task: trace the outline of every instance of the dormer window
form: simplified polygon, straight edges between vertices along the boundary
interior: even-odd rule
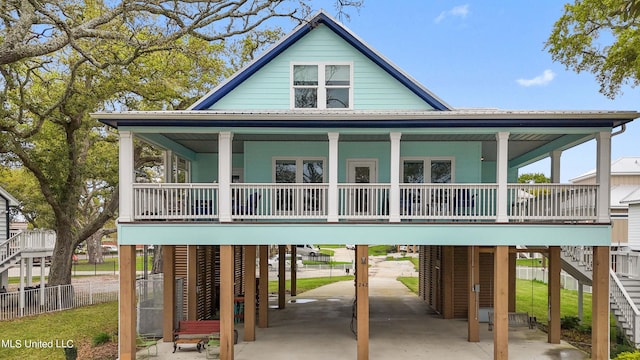
[[[352,106],[352,79],[351,64],[329,63],[320,63],[316,64],[292,64],[292,107],[295,109],[350,109]]]

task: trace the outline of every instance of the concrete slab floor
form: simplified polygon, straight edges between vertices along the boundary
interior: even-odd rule
[[[297,360],[356,359],[356,338],[351,329],[351,320],[353,297],[344,295],[344,289],[353,291],[353,282],[342,282],[308,292],[288,302],[283,310],[269,309],[269,329],[256,328],[256,342],[243,342],[243,324],[235,324],[240,334],[238,343],[234,349],[236,360],[274,359],[283,360]],[[467,322],[463,320],[444,320],[430,311],[425,303],[412,293],[395,296],[372,295],[370,299],[370,359],[484,359],[493,359],[493,333],[489,331],[486,324],[480,324],[480,343],[467,343]],[[509,359],[588,359],[584,353],[566,343],[556,344],[546,344],[546,334],[538,330],[514,329],[509,331]],[[172,354],[172,343],[158,343],[159,356],[153,358],[163,360],[206,359],[205,351],[198,353],[195,348],[180,350]],[[146,357],[146,350],[138,353],[142,358]],[[340,287],[343,295],[334,294]],[[372,288],[376,287],[376,280],[372,278]]]

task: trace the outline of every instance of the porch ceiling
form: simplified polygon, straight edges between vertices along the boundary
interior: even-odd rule
[[[424,141],[433,142],[449,142],[464,141],[482,142],[482,149],[484,158],[489,161],[495,160],[496,146],[495,134],[407,134],[403,133],[402,142]],[[197,153],[218,153],[217,133],[162,133],[163,136]],[[534,149],[561,138],[563,134],[512,134],[509,139],[509,159],[515,159]],[[243,152],[245,141],[328,141],[326,134],[234,134],[233,149],[234,154]],[[340,141],[357,142],[389,141],[389,136],[385,134],[340,134]]]

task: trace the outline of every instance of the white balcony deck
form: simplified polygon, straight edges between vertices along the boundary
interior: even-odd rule
[[[308,221],[328,221],[329,184],[267,183],[231,184],[231,220]],[[495,221],[497,217],[497,184],[400,184],[400,219],[416,221]],[[550,184],[509,184],[507,191],[507,215],[510,222],[595,222],[597,218],[596,204],[598,185]],[[133,187],[133,221],[188,221],[193,220],[218,221],[220,196],[218,183],[135,183]],[[343,183],[337,185],[338,220],[390,221],[390,184],[354,184]]]

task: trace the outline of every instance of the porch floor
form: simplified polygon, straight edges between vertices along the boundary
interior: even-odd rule
[[[426,304],[397,281],[385,268],[388,262],[383,262],[381,267],[374,266],[370,271],[370,359],[390,359],[394,358],[415,359],[493,359],[493,333],[489,331],[486,323],[480,323],[480,343],[467,342],[467,322],[463,320],[444,320],[429,310]],[[347,359],[356,359],[357,341],[350,328],[354,289],[353,281],[346,281],[325,286],[305,293],[295,297],[295,303],[288,297],[285,310],[271,308],[269,314],[269,329],[256,328],[256,342],[243,342],[243,324],[237,324],[236,328],[239,332],[239,340],[234,350],[236,360],[271,359],[302,359],[308,360]],[[509,331],[509,359],[587,359],[586,354],[564,342],[560,344],[547,344],[547,334],[537,330],[518,328]],[[205,353],[186,349],[172,354],[172,343],[159,343],[158,360],[205,359]],[[271,307],[277,306],[277,299],[271,298]]]

